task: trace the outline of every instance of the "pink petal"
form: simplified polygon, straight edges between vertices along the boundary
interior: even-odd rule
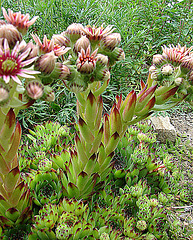
[[[10,56],[10,50],[9,45],[7,39],[4,39],[4,46],[5,56]]]
[[[10,76],[8,75],[9,76],[3,75],[3,81],[4,79],[5,83],[9,83],[10,79]]]
[[[38,57],[33,57],[35,58],[32,58],[28,60],[21,62],[21,66],[24,67],[35,61]]]
[[[40,74],[41,72],[33,70],[26,69],[22,69],[23,74],[24,73],[31,74]]]
[[[9,17],[10,21],[7,22],[14,22],[15,18],[14,20],[13,11],[9,9],[8,8]]]
[[[23,60],[28,56],[30,51],[31,51],[31,48],[28,48],[27,50],[20,55],[18,57],[18,61],[22,61]]]
[[[18,53],[20,48],[19,45],[19,41],[17,41],[17,42],[13,49],[11,54],[12,56],[12,57],[16,58],[16,57]]]
[[[16,76],[11,76],[11,77],[14,81],[20,85],[22,85],[22,83],[18,77]]]
[[[8,17],[6,10],[5,9],[5,8],[2,7],[2,10],[4,18],[8,21],[10,21],[9,15]]]
[[[24,73],[23,72],[23,71],[17,74],[20,76],[26,78],[36,78],[32,75],[28,75]]]
[[[28,27],[35,23],[35,22],[38,17],[39,16],[37,16],[33,17],[30,21],[28,21],[26,25],[28,26],[26,27]]]
[[[16,15],[16,24],[18,25],[20,23],[21,19],[21,11],[19,11]]]
[[[41,46],[42,44],[38,36],[33,34],[32,35],[32,36],[34,40],[38,46]]]

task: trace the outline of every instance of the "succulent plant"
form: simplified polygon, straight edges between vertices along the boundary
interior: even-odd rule
[[[39,206],[43,206],[44,204],[49,203],[49,202],[53,204],[58,203],[60,199],[62,196],[62,186],[60,178],[58,174],[53,171],[46,172],[38,171],[37,171],[30,181],[29,186],[31,190],[32,198],[34,203]]]

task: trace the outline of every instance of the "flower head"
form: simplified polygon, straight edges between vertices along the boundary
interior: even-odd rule
[[[43,74],[48,75],[54,70],[55,66],[55,62],[57,57],[55,56],[53,51],[50,52],[40,56],[35,63],[35,69],[42,72]]]
[[[85,36],[81,36],[81,38],[79,38],[76,42],[74,46],[74,47],[73,51],[74,49],[75,53],[79,54],[77,53],[81,51],[81,49],[82,47],[85,51],[89,46],[90,48],[90,43],[89,39]]]
[[[181,47],[179,43],[175,48],[173,45],[168,46],[170,47],[163,46],[165,47],[162,47],[163,52],[162,56],[167,60],[173,62],[171,63],[176,63],[180,64],[184,62],[182,61],[187,61],[189,59],[191,50],[192,50],[192,47],[188,48],[186,46],[182,47]]]
[[[17,41],[21,42],[22,41],[22,37],[20,33],[17,29],[17,28],[10,24],[1,24],[0,27],[0,38],[3,39],[7,39],[8,43],[11,49],[12,48],[15,46],[15,45]]]
[[[65,47],[69,46],[70,41],[67,37],[62,34],[54,34],[52,37],[52,38],[54,41],[54,43],[59,45],[60,46],[65,46]]]
[[[102,38],[102,42],[105,49],[106,48],[112,51],[121,41],[121,35],[118,33],[112,33]]]
[[[50,40],[45,36],[44,36],[43,40],[43,44],[37,35],[33,35],[32,33],[32,36],[34,40],[39,47],[40,53],[48,53],[54,51],[54,53],[56,56],[60,56],[66,53],[71,48],[66,48],[65,46],[61,46],[57,44],[54,43],[54,39]]]
[[[102,26],[97,28],[98,27],[92,26],[94,27],[88,26],[82,28],[83,33],[87,36],[88,39],[93,40],[101,40],[102,38],[107,36],[114,31],[114,30],[113,26],[107,26],[105,29],[103,26],[102,24]]]
[[[11,77],[14,82],[15,82],[21,85],[21,81],[20,81],[19,77],[30,78],[35,78],[35,77],[31,75],[36,74],[40,73],[39,72],[23,68],[25,67],[33,62],[37,58],[32,58],[28,60],[26,60],[27,56],[28,56],[31,49],[30,48],[28,49],[24,52],[20,54],[20,46],[18,41],[12,51],[10,50],[9,45],[7,39],[5,39],[3,44],[1,40],[0,47],[0,77],[2,77],[5,83],[9,83]]]
[[[96,49],[91,55],[90,52],[90,47],[88,47],[85,52],[84,48],[83,50],[82,48],[79,54],[79,57],[78,57],[76,65],[77,65],[77,70],[82,73],[91,73],[95,68],[97,59],[96,56],[98,49]]]
[[[7,21],[9,23],[15,26],[18,30],[20,32],[23,34],[26,34],[28,29],[31,25],[35,23],[35,22],[38,17],[37,16],[33,17],[30,21],[29,18],[30,18],[29,14],[24,15],[19,12],[13,13],[13,11],[9,9],[8,10],[8,15],[6,11],[2,6],[2,10],[4,17]]]
[[[82,32],[83,26],[81,24],[77,23],[72,23],[74,24],[69,25],[66,30],[66,31],[61,34],[63,34],[73,42],[80,38],[82,34]]]
[[[40,98],[43,94],[44,88],[43,83],[42,85],[39,81],[35,80],[36,81],[29,81],[26,86],[26,92],[28,96],[32,99],[36,99],[35,100]]]

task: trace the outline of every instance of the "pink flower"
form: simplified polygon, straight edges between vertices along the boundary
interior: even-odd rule
[[[7,39],[4,39],[4,44],[2,40],[0,43],[0,77],[2,77],[5,83],[9,83],[10,79],[10,78],[17,83],[21,85],[22,84],[19,78],[19,77],[30,78],[35,78],[35,77],[31,75],[36,74],[40,73],[39,72],[23,68],[25,67],[33,62],[37,58],[35,57],[28,60],[25,60],[29,54],[31,50],[29,47],[25,52],[24,52],[20,54],[20,45],[18,41],[13,49],[14,50],[10,50],[9,45]]]
[[[172,45],[168,46],[170,47],[163,46],[165,47],[162,47],[163,52],[162,56],[167,60],[178,63],[179,64],[180,64],[189,59],[191,50],[192,50],[192,47],[188,48],[186,46],[182,47],[181,47],[179,43],[176,47]]]
[[[102,26],[97,28],[95,27],[87,26],[82,28],[82,32],[86,35],[88,39],[93,40],[101,40],[102,38],[107,36],[114,31],[114,30],[113,26],[108,26],[105,28]]]
[[[30,21],[29,18],[30,18],[29,14],[24,15],[19,12],[13,13],[13,11],[9,9],[8,10],[8,15],[6,11],[2,6],[2,9],[4,17],[7,21],[9,23],[15,26],[22,34],[26,34],[29,27],[35,22],[38,17],[37,16],[33,17]]]
[[[41,53],[48,53],[53,51],[56,56],[60,56],[66,53],[70,48],[64,46],[60,46],[60,45],[54,43],[54,39],[49,40],[45,35],[43,39],[43,44],[37,35],[33,35],[32,33],[32,36],[34,40],[39,47]]]

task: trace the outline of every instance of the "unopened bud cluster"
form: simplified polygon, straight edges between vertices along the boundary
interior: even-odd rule
[[[157,54],[153,56],[153,65],[149,69],[149,80],[154,86],[157,82],[159,86],[160,85],[165,87],[162,92],[166,90],[170,90],[175,87],[177,87],[176,93],[174,97],[180,100],[185,99],[190,102],[193,100],[193,56],[192,47],[188,48],[186,46],[182,47],[178,44],[177,46],[170,45],[169,47],[162,47],[163,53],[161,54]]]

